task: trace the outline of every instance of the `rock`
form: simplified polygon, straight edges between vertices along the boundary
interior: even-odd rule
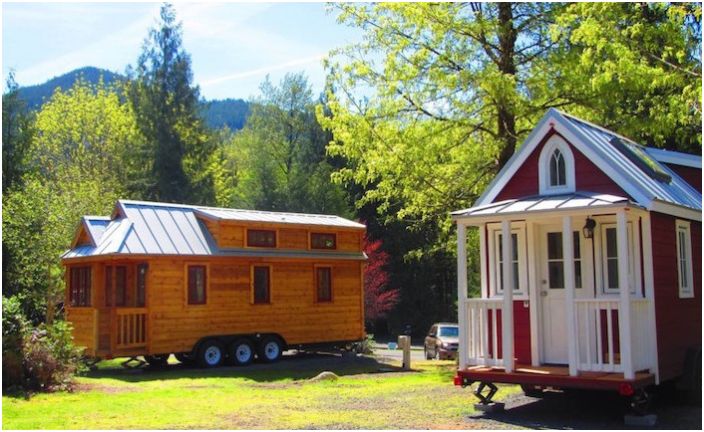
[[[336,381],[339,377],[334,373],[329,371],[325,371],[312,378],[309,380],[314,382],[321,381]]]

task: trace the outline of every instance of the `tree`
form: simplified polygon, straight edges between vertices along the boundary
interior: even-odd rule
[[[391,311],[398,301],[399,291],[397,288],[389,288],[389,274],[386,268],[389,262],[389,254],[382,249],[382,240],[371,241],[367,235],[364,239],[363,250],[367,254],[368,258],[364,273],[365,316],[367,329],[373,328],[376,321],[386,317],[387,314]]]
[[[261,85],[261,97],[252,102],[250,115],[244,128],[236,134],[229,147],[233,153],[239,153],[242,170],[237,192],[233,196],[234,205],[269,210],[313,212],[349,215],[349,207],[342,187],[331,182],[330,177],[333,169],[325,153],[325,147],[330,138],[321,128],[315,116],[315,104],[310,86],[304,74],[286,74],[277,87],[267,79]]]
[[[6,91],[3,95],[2,102],[2,192],[5,193],[14,186],[18,185],[26,168],[26,157],[33,134],[33,117],[27,110],[26,104],[19,96],[19,88],[11,71],[8,76],[6,83]]]
[[[134,71],[127,71],[132,80],[129,90],[130,99],[137,116],[140,129],[145,138],[145,144],[133,153],[142,169],[132,174],[133,180],[130,184],[131,189],[150,199],[172,202],[186,202],[208,204],[214,201],[213,184],[207,166],[215,146],[199,114],[199,88],[192,85],[192,74],[190,56],[182,47],[182,25],[177,23],[173,6],[165,3],[161,9],[159,22],[150,31]]]

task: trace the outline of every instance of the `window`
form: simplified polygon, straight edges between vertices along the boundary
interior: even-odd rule
[[[247,246],[254,247],[276,247],[276,231],[270,230],[247,230]]]
[[[562,154],[559,149],[555,149],[551,157],[550,162],[550,168],[549,183],[551,187],[562,186],[566,186],[565,162]]]
[[[195,305],[206,304],[207,268],[203,265],[188,265],[188,304]]]
[[[513,283],[514,295],[527,296],[527,272],[526,257],[525,234],[525,228],[522,226],[519,228],[512,228],[512,249],[513,253],[511,261],[513,268]],[[492,295],[501,295],[503,292],[503,255],[502,234],[501,229],[495,224],[494,226],[498,228],[490,228],[489,232],[491,241],[489,243],[490,290]]]
[[[72,267],[70,271],[70,279],[69,302],[71,306],[78,307],[84,307],[92,305],[90,296],[91,292],[91,269],[90,265],[85,267]]]
[[[574,157],[568,143],[558,135],[552,135],[544,145],[539,158],[539,190],[541,195],[560,194],[574,192],[575,187]]]
[[[336,249],[336,234],[328,233],[311,233],[311,249]]]
[[[254,266],[252,271],[253,281],[253,304],[265,304],[270,303],[270,266]]]
[[[603,293],[619,294],[619,272],[618,255],[617,232],[616,224],[601,224],[601,244],[602,266],[602,279]],[[632,228],[630,221],[627,225],[627,246],[629,253],[629,280],[632,281],[630,293],[635,293],[635,287],[640,285],[639,269],[637,273],[634,268],[635,256],[638,251],[633,246]]]
[[[115,306],[126,306],[126,266],[105,266],[105,305],[110,308],[113,304],[113,296],[114,296]],[[115,289],[114,295],[113,293],[113,288]],[[113,282],[115,286],[113,287]]]
[[[690,298],[694,297],[693,284],[692,253],[690,223],[686,221],[677,220],[676,224],[677,262],[678,269],[679,295],[680,298]]]
[[[459,331],[458,327],[452,326],[441,326],[439,329],[439,336],[442,337],[458,337],[459,335]]]
[[[146,302],[146,280],[148,265],[144,263],[137,266],[137,280],[136,307],[144,307]]]
[[[561,232],[550,232],[547,234],[548,276],[548,285],[550,289],[565,289],[564,270],[563,239]],[[575,288],[582,288],[581,261],[580,234],[578,230],[573,233],[573,245]]]
[[[331,267],[316,267],[316,276],[317,298],[317,302],[331,302],[332,300]]]

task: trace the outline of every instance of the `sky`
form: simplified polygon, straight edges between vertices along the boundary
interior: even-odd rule
[[[316,94],[323,90],[325,75],[321,60],[331,49],[361,40],[361,31],[336,23],[334,12],[328,13],[325,3],[184,3],[176,2],[177,17],[183,24],[183,46],[191,55],[195,84],[200,86],[201,94],[207,99],[241,98],[246,99],[258,95],[260,84],[269,73],[272,82],[277,82],[288,72],[305,71]],[[38,84],[83,66],[92,66],[123,73],[128,64],[135,64],[148,30],[155,24],[161,3],[2,3],[2,69],[4,78],[13,68],[16,81],[22,86]]]

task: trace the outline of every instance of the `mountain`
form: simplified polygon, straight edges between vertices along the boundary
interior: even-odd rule
[[[125,76],[111,71],[90,66],[77,69],[62,75],[53,78],[42,84],[18,88],[20,97],[26,101],[28,108],[33,109],[40,109],[43,103],[49,99],[57,87],[67,91],[80,78],[91,84],[97,84],[101,77],[106,84],[126,80]],[[201,111],[207,125],[214,129],[218,129],[226,126],[233,131],[243,128],[250,111],[249,103],[241,99],[229,99],[203,101]]]

